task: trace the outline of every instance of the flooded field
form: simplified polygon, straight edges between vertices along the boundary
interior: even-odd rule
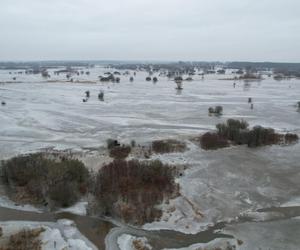
[[[289,146],[268,146],[252,149],[245,146],[236,146],[214,151],[204,151],[189,140],[189,138],[214,129],[216,124],[229,118],[244,119],[252,126],[259,125],[273,128],[279,132],[292,132],[300,135],[300,113],[295,106],[300,97],[300,80],[288,80],[276,81],[266,75],[264,80],[251,82],[237,81],[234,88],[232,80],[218,80],[222,78],[231,78],[232,74],[222,75],[207,75],[203,78],[197,74],[192,82],[184,82],[183,90],[178,91],[174,82],[166,77],[158,77],[159,81],[155,83],[145,81],[147,72],[138,72],[133,82],[129,82],[129,76],[122,75],[120,83],[100,83],[97,78],[108,70],[97,66],[90,70],[90,76],[74,76],[74,83],[66,82],[65,75],[53,76],[47,81],[39,75],[12,75],[6,70],[0,70],[0,101],[6,101],[6,106],[0,106],[0,160],[6,159],[19,154],[38,151],[46,148],[100,151],[106,144],[107,139],[114,138],[127,143],[133,140],[142,145],[150,142],[155,139],[179,138],[186,141],[189,149],[184,153],[177,153],[158,156],[153,154],[152,158],[158,158],[164,162],[184,164],[187,168],[182,177],[178,178],[181,196],[171,201],[165,212],[161,221],[145,225],[140,233],[135,229],[123,229],[116,234],[114,240],[123,233],[147,238],[154,249],[187,247],[197,243],[205,243],[218,238],[233,238],[243,240],[238,249],[299,249],[300,241],[296,230],[300,228],[299,212],[300,200],[300,143]],[[70,218],[74,220],[82,233],[99,247],[104,247],[104,238],[114,226],[110,224],[101,225],[98,240],[94,230],[88,232],[94,222]],[[219,117],[208,115],[208,107],[223,105],[223,115]],[[0,220],[18,220],[17,215],[0,208]],[[207,234],[207,226],[218,224],[218,222],[228,222],[220,228],[221,232],[211,231]],[[92,95],[86,103],[82,101],[88,89]],[[102,90],[105,94],[103,103],[98,100],[98,93]],[[199,218],[192,207],[197,207],[205,217]],[[248,97],[253,98],[254,108],[250,108]],[[4,83],[11,81],[12,76],[17,76],[16,83]],[[172,212],[166,212],[171,205],[176,209]],[[148,232],[143,230],[161,230],[157,232]],[[76,80],[88,81],[84,83],[76,83]],[[45,220],[57,219],[49,216]],[[30,216],[27,220],[36,220]]]

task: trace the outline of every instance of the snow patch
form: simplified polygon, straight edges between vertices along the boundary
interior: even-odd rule
[[[60,208],[58,212],[57,210],[57,213],[62,212],[67,212],[78,215],[83,215],[81,216],[87,215],[87,210],[88,202],[84,202],[82,201],[80,202],[79,202],[70,207],[61,209]]]

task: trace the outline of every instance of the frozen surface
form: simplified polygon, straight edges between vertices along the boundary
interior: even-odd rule
[[[183,248],[169,249],[163,249],[166,250],[213,250],[218,249],[222,250],[231,249],[237,249],[235,250],[241,249],[236,242],[236,240],[224,239],[217,239],[205,244],[201,243],[192,245],[188,247]],[[234,247],[236,248],[233,248]]]
[[[300,219],[296,218],[288,220],[273,221],[261,223],[246,223],[238,225],[234,227],[228,227],[227,232],[234,234],[237,238],[243,241],[240,249],[246,250],[261,249],[265,249],[280,250],[285,249],[294,250],[298,250],[300,245],[299,231],[300,225]]]
[[[237,82],[236,88],[233,88],[233,81],[219,80],[217,75],[208,76],[203,80],[196,76],[194,82],[185,82],[183,92],[176,91],[174,82],[160,77],[156,84],[145,81],[146,73],[139,71],[134,82],[129,83],[129,76],[121,76],[121,83],[66,83],[64,76],[54,77],[48,83],[39,76],[17,76],[19,83],[0,84],[0,101],[4,100],[8,104],[0,107],[0,158],[5,159],[21,153],[38,151],[43,148],[70,149],[82,150],[104,146],[107,138],[115,138],[127,143],[134,139],[139,144],[148,143],[157,138],[179,138],[187,141],[189,137],[214,129],[216,124],[229,118],[238,118],[247,120],[251,126],[258,125],[272,127],[281,132],[292,132],[300,135],[300,114],[295,105],[300,99],[300,80],[284,80],[279,82],[267,77],[262,82],[253,82],[246,84],[242,81]],[[259,242],[263,249],[294,249],[298,238],[293,234],[288,234],[288,228],[299,227],[299,220],[292,218],[280,221],[277,213],[257,214],[256,209],[271,207],[299,206],[300,188],[300,144],[285,147],[281,146],[270,146],[253,149],[242,146],[233,147],[215,151],[204,151],[192,143],[188,142],[189,150],[182,154],[173,154],[153,157],[169,163],[178,163],[186,165],[187,169],[178,180],[181,196],[164,205],[164,214],[161,221],[145,225],[144,228],[156,230],[161,229],[171,229],[188,233],[195,233],[218,221],[226,221],[248,213],[259,222],[231,226],[230,231],[246,242],[241,249],[250,249],[252,242]],[[207,115],[208,106],[223,105],[224,115],[220,118]],[[91,75],[80,80],[95,81],[105,70],[101,68],[90,69]],[[7,71],[0,71],[0,81],[9,81],[11,77]],[[82,103],[85,90],[90,90],[91,96],[88,102]],[[104,102],[100,102],[96,97],[101,89],[105,92]],[[280,247],[275,247],[278,228],[282,229],[278,236],[282,243],[278,243]],[[254,107],[252,111],[247,101],[252,96]],[[273,243],[265,239],[269,235],[274,235]],[[77,211],[83,211],[81,207],[75,207]],[[284,247],[291,242],[290,248]]]
[[[6,106],[0,106],[0,114],[1,124],[0,137],[1,157],[5,157],[46,147],[67,148],[97,147],[105,144],[106,139],[111,137],[126,140],[135,139],[138,143],[148,141],[155,138],[194,134],[214,128],[215,124],[228,118],[246,118],[252,125],[259,124],[276,128],[282,131],[299,131],[300,125],[300,115],[294,106],[299,99],[300,85],[300,80],[294,80],[277,82],[270,79],[259,82],[253,82],[246,88],[243,81],[238,82],[235,89],[232,85],[232,81],[218,80],[218,76],[209,76],[204,81],[196,78],[194,82],[185,82],[183,91],[179,94],[175,89],[175,83],[165,78],[159,78],[159,83],[145,82],[146,73],[139,72],[134,82],[130,83],[127,76],[121,76],[121,83],[65,83],[66,79],[62,74],[57,81],[49,82],[43,80],[41,76],[17,76],[22,83],[0,84],[0,99],[6,102]],[[208,107],[221,104],[224,108],[224,114],[222,118],[210,117],[206,114]],[[91,69],[91,75],[88,79],[96,80],[105,70],[101,68]],[[6,71],[0,71],[0,80],[9,80],[12,76]],[[82,103],[85,90],[90,90],[91,96],[88,102]],[[105,92],[104,102],[100,102],[97,97],[100,90]],[[247,101],[248,97],[253,97],[254,110],[251,110]]]
[[[81,202],[78,202],[72,206],[70,207],[61,209],[58,211],[56,212],[67,212],[78,215],[85,215],[87,214],[87,210],[88,202],[83,201],[79,201]]]

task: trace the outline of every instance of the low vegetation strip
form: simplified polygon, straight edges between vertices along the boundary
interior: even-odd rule
[[[171,139],[166,139],[168,140],[156,140],[152,142],[152,150],[156,153],[160,154],[176,152],[184,152],[187,148],[185,143],[183,142]]]
[[[250,129],[248,123],[242,120],[228,119],[225,123],[221,123],[216,125],[217,132],[208,132],[200,137],[200,143],[202,148],[207,150],[211,150],[226,147],[231,144],[240,145],[246,145],[249,147],[255,147],[267,145],[282,144],[289,144],[297,142],[299,138],[297,134],[288,133],[286,134],[282,134],[276,133],[274,129],[270,128],[265,128],[261,126],[255,126]]]

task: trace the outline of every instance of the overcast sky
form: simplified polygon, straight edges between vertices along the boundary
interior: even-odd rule
[[[300,62],[300,0],[0,0],[0,60],[20,60],[89,59],[154,60],[211,60],[230,61],[234,60],[263,61],[281,61]]]

